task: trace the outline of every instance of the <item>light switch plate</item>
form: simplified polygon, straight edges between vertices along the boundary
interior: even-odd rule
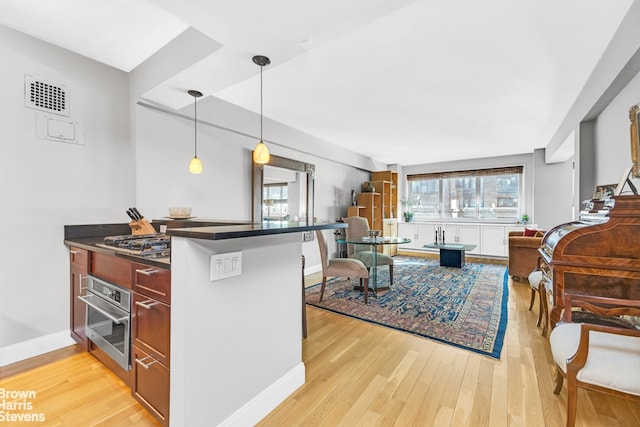
[[[232,253],[216,254],[211,255],[210,262],[210,281],[214,281],[241,275],[242,273],[242,252],[230,252]]]

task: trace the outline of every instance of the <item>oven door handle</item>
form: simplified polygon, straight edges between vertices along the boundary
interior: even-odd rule
[[[119,319],[104,310],[98,306],[89,301],[90,296],[82,296],[80,295],[76,297],[86,304],[108,318],[112,321],[118,324],[126,320],[128,320],[129,316],[125,316]]]

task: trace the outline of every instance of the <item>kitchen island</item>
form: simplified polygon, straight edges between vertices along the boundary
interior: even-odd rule
[[[70,248],[71,266],[72,336],[130,385],[134,397],[165,425],[254,425],[306,381],[302,358],[301,279],[302,233],[315,230],[345,228],[343,223],[309,225],[289,222],[227,223],[216,221],[152,221],[155,228],[171,236],[171,259],[150,259],[106,248],[100,244],[106,235],[128,233],[127,224],[65,226],[65,242]],[[76,303],[76,292],[83,292],[82,282],[88,273],[132,290],[131,371],[125,371],[101,355],[83,335],[84,305]],[[233,261],[234,276],[223,272]]]
[[[305,382],[305,369],[302,360],[301,283],[302,232],[347,227],[343,223],[312,225],[301,223],[266,222],[262,224],[171,229],[166,232],[172,236],[171,273],[172,283],[170,425],[254,425]],[[211,275],[217,267],[211,256],[241,252],[241,275],[211,281]]]

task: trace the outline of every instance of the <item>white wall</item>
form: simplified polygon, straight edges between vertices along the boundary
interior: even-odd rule
[[[191,206],[196,217],[216,219],[251,219],[251,187],[250,152],[256,141],[250,136],[258,133],[259,116],[212,98],[199,105],[199,119],[237,130],[239,134],[203,124],[199,126],[199,156],[203,159],[205,171],[200,177],[187,173],[187,165],[193,154],[193,132],[192,109],[186,107],[182,118],[133,104],[128,85],[136,87],[127,74],[0,25],[0,55],[3,101],[0,105],[0,176],[2,183],[0,218],[6,226],[3,235],[5,243],[0,250],[0,366],[11,362],[15,349],[30,340],[41,340],[69,329],[69,270],[67,249],[63,243],[63,226],[73,224],[122,223],[128,220],[124,211],[135,204],[149,218],[166,217],[168,207],[178,205]],[[284,145],[269,144],[274,154],[316,164],[315,215],[320,220],[332,221],[346,214],[350,190],[370,178],[364,168],[381,169],[381,165],[365,157],[265,119],[266,140],[280,141]],[[86,128],[85,146],[46,141],[36,138],[36,111],[24,107],[24,74],[66,85],[70,92],[71,118]],[[317,243],[313,241],[302,244],[308,267],[320,266]],[[144,80],[144,73],[137,72],[135,78]]]
[[[124,73],[10,29],[0,26],[0,83],[3,101],[0,105],[0,169],[1,195],[0,222],[3,226],[3,242],[0,251],[0,366],[3,362],[6,347],[24,341],[44,337],[69,328],[69,261],[67,248],[63,245],[63,225],[69,224],[122,222],[124,210],[134,203],[134,154],[128,133],[128,76]],[[24,108],[24,77],[25,73],[68,86],[70,94],[71,118],[86,128],[85,145],[75,145],[49,141],[36,138],[36,110]]]
[[[144,214],[152,218],[167,216],[169,206],[192,206],[192,215],[205,219],[251,220],[251,151],[258,141],[250,135],[259,135],[259,115],[212,97],[198,103],[198,156],[203,162],[204,172],[199,175],[189,174],[187,166],[193,156],[194,138],[193,107],[184,109],[182,117],[140,105],[136,106],[137,126],[136,136],[137,204]],[[370,178],[369,172],[341,163],[344,150],[302,133],[265,120],[271,127],[263,133],[272,154],[315,164],[315,207],[314,214],[318,221],[332,222],[346,215],[351,189],[359,190],[361,182]],[[303,251],[309,271],[321,265],[316,241],[303,243]],[[315,151],[323,151],[323,158],[301,151],[298,147],[309,146],[312,142]],[[325,232],[331,253],[336,249],[332,237]],[[346,153],[353,158],[359,158],[355,153]],[[295,147],[289,149],[284,143]],[[328,160],[333,157],[339,161]]]
[[[557,225],[572,221],[580,207],[575,207],[573,201],[573,158],[565,162],[546,164],[544,160],[544,150],[534,150],[534,190],[533,195],[534,205],[533,210],[536,223],[539,229],[548,230]]]
[[[631,106],[640,104],[640,72],[618,95],[598,117],[596,123],[596,139],[595,160],[596,166],[595,181],[596,185],[615,184],[619,181],[625,168],[631,165],[631,148],[629,127],[630,123],[628,110]],[[640,188],[640,180],[634,180],[635,187]]]

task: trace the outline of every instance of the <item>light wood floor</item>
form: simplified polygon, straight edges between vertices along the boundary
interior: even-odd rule
[[[307,306],[309,338],[303,341],[303,358],[306,368],[306,383],[261,422],[262,426],[563,426],[565,418],[566,389],[558,396],[553,395],[553,369],[547,341],[535,325],[536,311],[528,312],[529,288],[527,282],[509,281],[508,327],[500,361],[404,333],[334,314]],[[2,369],[0,387],[9,390],[35,390],[38,396],[33,401],[33,412],[46,414],[46,426],[149,426],[157,424],[131,396],[129,389],[93,357],[71,348]],[[640,404],[581,390],[578,400],[578,426],[640,426]]]

